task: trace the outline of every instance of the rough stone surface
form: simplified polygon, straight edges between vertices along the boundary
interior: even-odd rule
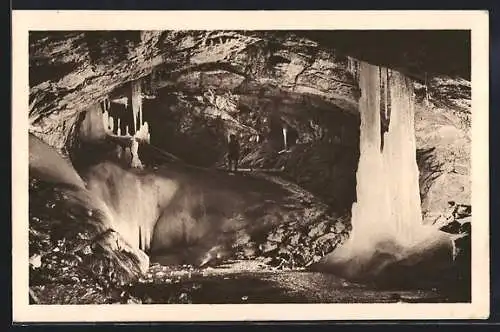
[[[149,259],[146,254],[129,246],[118,233],[107,227],[101,214],[96,210],[89,209],[89,204],[82,204],[81,200],[88,200],[83,193],[32,178],[30,182],[29,233],[30,271],[30,290],[34,301],[39,304],[70,304],[122,303],[129,300],[127,293],[122,290],[123,286],[132,282],[149,268]]]
[[[471,205],[471,180],[470,167],[471,147],[470,124],[471,119],[470,96],[470,85],[467,81],[441,78],[435,80],[436,84],[427,101],[422,97],[421,102],[416,109],[416,120],[417,157],[420,173],[420,189],[425,223],[432,223],[446,208],[448,201],[454,201],[459,204]]]

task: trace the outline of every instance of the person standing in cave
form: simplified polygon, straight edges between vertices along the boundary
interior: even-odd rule
[[[239,153],[240,148],[238,140],[235,134],[231,134],[229,139],[228,148],[228,167],[229,171],[235,170],[233,171],[236,172],[238,167]]]

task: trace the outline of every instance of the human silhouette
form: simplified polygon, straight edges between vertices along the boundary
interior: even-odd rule
[[[237,138],[235,134],[231,134],[229,139],[228,150],[228,167],[230,171],[233,170],[236,172],[238,168],[239,152],[240,146]]]

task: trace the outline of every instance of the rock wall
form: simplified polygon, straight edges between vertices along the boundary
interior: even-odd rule
[[[432,223],[446,208],[449,201],[467,205],[471,205],[471,188],[470,167],[471,147],[470,126],[471,118],[470,95],[470,82],[448,78],[440,78],[433,82],[427,100],[420,90],[420,102],[417,106],[415,118],[417,145],[417,159],[420,171],[420,188],[424,218],[424,223]]]

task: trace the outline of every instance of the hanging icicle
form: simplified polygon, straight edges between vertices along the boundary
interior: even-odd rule
[[[379,76],[381,87],[381,96],[383,93],[383,98],[381,98],[381,106],[380,110],[381,114],[381,152],[384,147],[384,135],[389,129],[390,118],[389,109],[389,80],[388,75],[389,69],[385,67],[379,67]]]
[[[118,116],[117,134],[119,136],[121,136],[121,120]]]
[[[150,97],[151,98],[155,98],[157,94],[157,84],[159,75],[158,73],[158,69],[155,67],[154,67],[149,77],[149,89],[148,94]]]
[[[111,107],[111,103],[108,95],[104,100],[105,110],[106,111],[108,111],[109,112]]]
[[[425,100],[425,105],[428,106],[429,104],[428,86],[428,79],[427,72],[425,72],[425,80],[424,84]]]
[[[347,56],[348,62],[347,68],[349,72],[353,75],[353,77],[357,79],[358,78],[359,66],[359,61],[353,57]]]
[[[133,115],[134,125],[134,132],[135,132],[139,129],[142,124],[142,108],[141,83],[140,79],[135,81],[131,82],[131,103]]]
[[[285,127],[284,126],[282,130],[283,132],[284,148],[285,151],[288,150],[287,133],[287,128]]]
[[[390,120],[389,107],[389,69],[387,68],[385,68],[385,82],[384,99],[385,101],[384,106],[385,104],[384,109],[385,117]]]
[[[107,97],[101,102],[102,116],[102,120],[104,131],[108,134],[112,132],[112,123],[113,119],[110,115],[110,102],[108,97]]]

